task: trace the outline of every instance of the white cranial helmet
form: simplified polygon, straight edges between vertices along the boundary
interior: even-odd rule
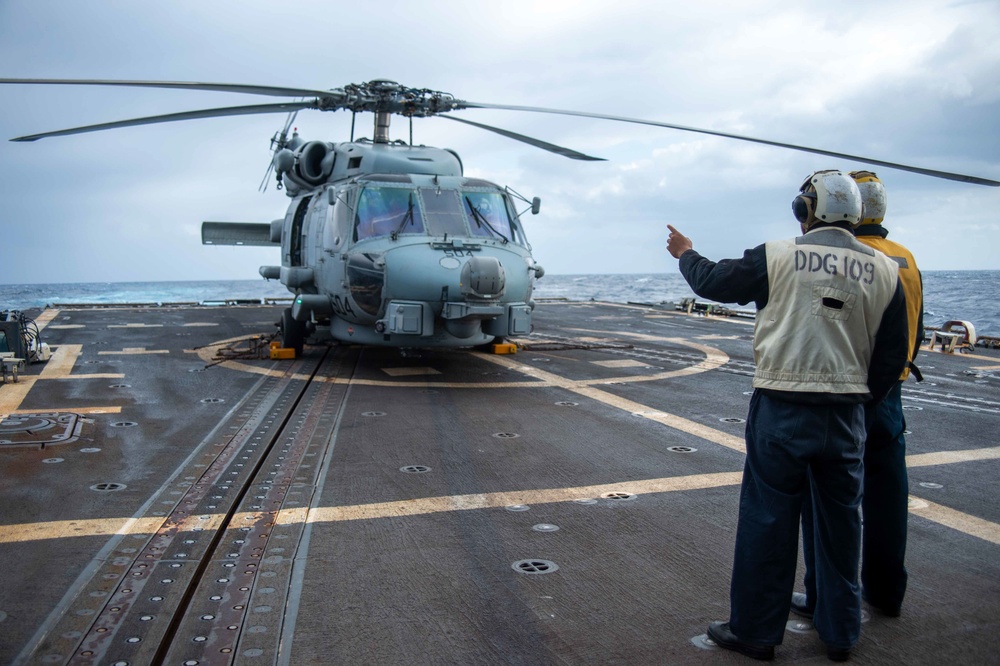
[[[855,181],[859,188],[864,208],[864,216],[861,222],[862,225],[875,224],[881,224],[884,219],[886,210],[886,194],[883,184],[874,172],[866,171],[854,171],[849,174]]]
[[[808,229],[818,222],[848,222],[853,228],[861,224],[863,208],[860,190],[854,179],[838,170],[825,170],[815,172],[805,179],[800,189],[800,193],[792,202],[793,213],[804,229]]]

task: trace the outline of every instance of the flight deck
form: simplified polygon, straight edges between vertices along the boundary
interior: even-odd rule
[[[744,454],[743,432],[753,376],[752,319],[703,316],[652,305],[544,300],[532,314],[534,329],[515,354],[308,344],[298,360],[271,360],[265,353],[283,309],[277,305],[53,307],[34,316],[54,356],[0,385],[0,664],[736,664],[747,658],[716,648],[703,635],[711,621],[728,619],[730,578]],[[1000,655],[1000,442],[1000,351],[976,348],[968,354],[925,350],[917,359],[926,381],[904,384],[911,500],[907,559],[910,581],[900,618],[886,618],[866,606],[854,663],[991,663]],[[826,650],[810,624],[792,615],[776,663],[826,663]]]

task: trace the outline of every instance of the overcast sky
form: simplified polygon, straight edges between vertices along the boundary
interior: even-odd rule
[[[326,89],[382,78],[447,92],[468,101],[561,108],[641,118],[729,132],[1000,180],[1000,2],[911,0],[868,2],[707,1],[697,2],[439,1],[275,1],[67,2],[52,0],[0,0],[0,77],[141,79],[243,83]],[[257,278],[258,265],[279,263],[279,250],[200,246],[201,220],[268,222],[284,215],[289,200],[271,185],[263,195],[257,191],[270,160],[269,139],[285,120],[284,115],[206,119],[15,143],[5,139],[51,130],[162,113],[277,101],[268,97],[190,91],[0,85],[0,284],[25,283]],[[468,175],[482,177],[543,200],[541,215],[525,217],[536,260],[553,274],[676,272],[676,262],[665,252],[667,222],[679,228],[710,259],[738,256],[749,246],[798,233],[789,205],[805,175],[823,168],[858,169],[864,164],[681,131],[569,117],[495,110],[467,110],[461,116],[606,158],[608,162],[578,162],[444,119],[415,120],[415,142],[458,150]],[[1000,190],[876,167],[887,188],[890,237],[910,247],[922,269],[1000,269]],[[295,124],[306,140],[347,141],[350,130],[349,113],[301,112]],[[370,116],[358,116],[358,136],[372,136]],[[393,138],[408,138],[406,120],[394,118]]]

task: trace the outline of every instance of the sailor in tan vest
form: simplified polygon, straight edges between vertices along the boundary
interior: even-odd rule
[[[745,251],[742,258],[712,262],[694,251],[691,240],[671,226],[667,248],[696,295],[716,301],[757,304],[754,344],[756,367],[746,429],[746,452],[731,584],[729,622],[712,622],[707,634],[717,645],[759,659],[773,659],[775,645],[781,644],[790,606],[798,552],[798,527],[803,494],[808,485],[813,495],[814,541],[817,593],[814,624],[831,660],[846,660],[859,637],[861,592],[858,580],[861,534],[859,511],[862,495],[865,402],[882,399],[898,379],[907,359],[905,300],[895,261],[855,240],[852,229],[863,219],[859,188],[849,176],[833,169],[810,174],[793,201],[793,211],[804,235],[792,239],[768,242]]]
[[[882,615],[899,616],[908,578],[904,563],[907,533],[908,505],[908,480],[905,457],[905,420],[901,400],[901,385],[913,371],[919,381],[919,372],[913,364],[924,336],[922,278],[912,254],[903,245],[887,239],[888,231],[883,224],[886,210],[885,187],[874,172],[856,171],[850,174],[859,187],[864,208],[864,217],[855,231],[855,237],[864,244],[882,252],[897,263],[907,305],[908,365],[883,401],[866,407],[867,438],[865,446],[862,512],[865,526],[863,531],[861,580],[863,598]],[[811,514],[804,508],[802,523],[806,593],[793,593],[792,611],[811,619],[815,604],[815,576],[810,535],[812,528]]]

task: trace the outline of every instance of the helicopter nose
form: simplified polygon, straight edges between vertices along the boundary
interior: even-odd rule
[[[501,297],[505,292],[506,278],[503,266],[496,257],[488,256],[476,256],[469,259],[462,268],[461,279],[462,294],[467,298],[492,300]]]

